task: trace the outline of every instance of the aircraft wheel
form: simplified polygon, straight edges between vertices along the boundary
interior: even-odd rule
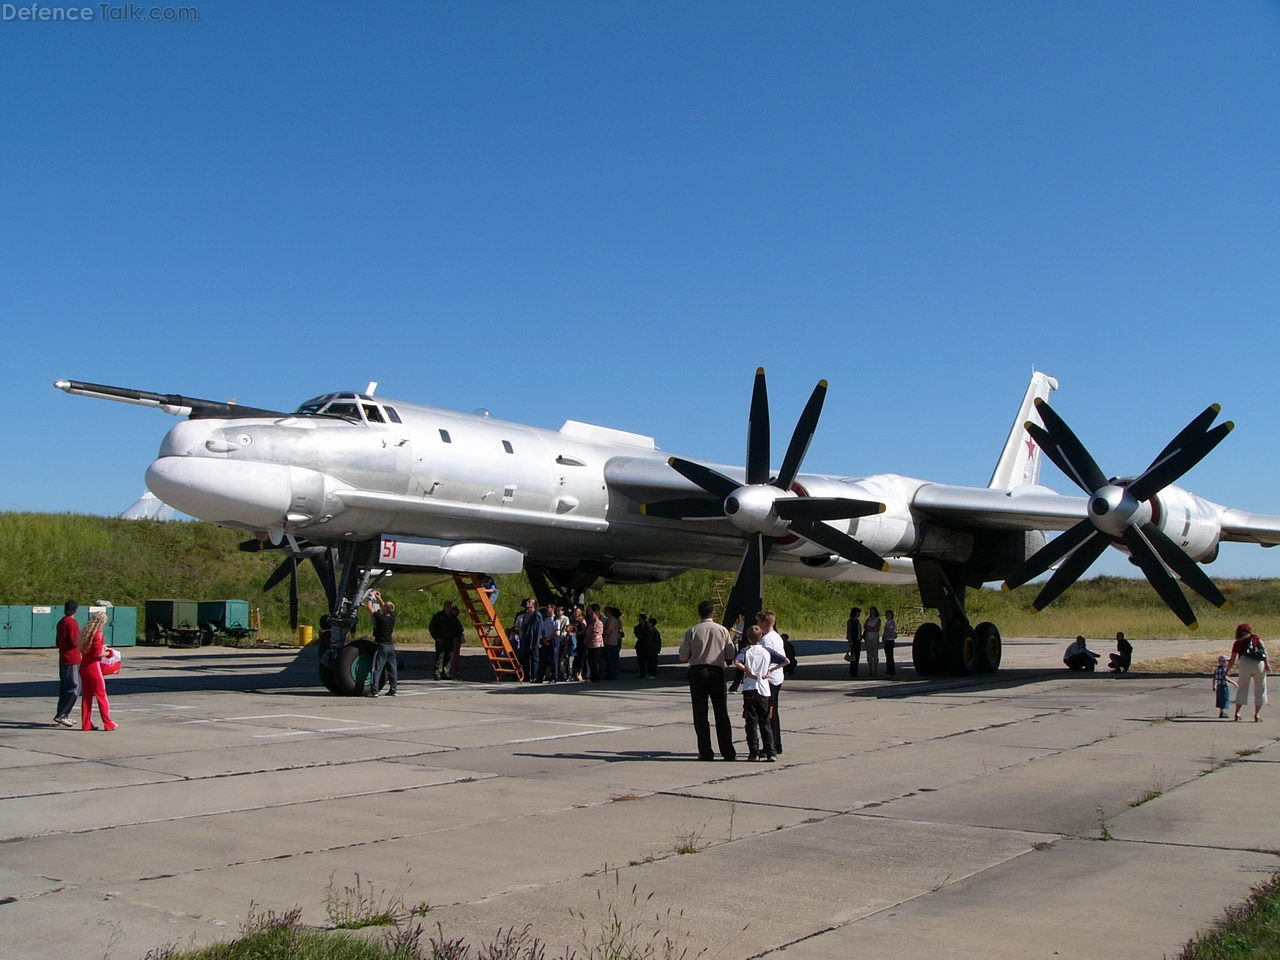
[[[340,688],[337,677],[336,658],[322,658],[318,664],[319,677],[323,685],[332,693],[336,695],[344,695],[344,691]]]
[[[376,647],[372,641],[365,639],[358,639],[348,642],[338,653],[336,666],[333,672],[334,684],[338,688],[335,692],[340,695],[355,696],[362,695],[370,677],[371,668]]]
[[[977,671],[978,657],[977,646],[975,642],[974,632],[970,630],[957,637],[947,637],[944,644],[944,657],[946,670],[949,674],[957,676],[964,676]]]
[[[915,632],[912,643],[912,659],[914,668],[918,676],[928,676],[938,673],[942,668],[941,652],[943,643],[943,635],[940,625],[931,622],[922,624]]]
[[[982,622],[974,629],[973,636],[976,652],[977,661],[976,668],[979,673],[992,673],[998,670],[1001,662],[1002,652],[1002,642],[998,628],[991,622]]]

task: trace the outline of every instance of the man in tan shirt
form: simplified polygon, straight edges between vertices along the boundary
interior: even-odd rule
[[[708,700],[714,712],[719,750],[724,760],[736,760],[732,728],[728,712],[725,684],[725,664],[732,661],[736,648],[729,631],[713,620],[714,604],[708,600],[699,604],[698,611],[700,622],[686,632],[679,653],[680,661],[689,664],[688,677],[699,758],[706,761],[715,760],[707,714]]]

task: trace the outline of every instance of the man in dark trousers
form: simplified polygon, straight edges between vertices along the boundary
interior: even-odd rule
[[[439,680],[449,679],[452,673],[456,672],[455,660],[463,638],[463,628],[455,606],[452,602],[446,601],[441,610],[436,613],[429,622],[428,630],[435,643],[436,657],[434,673],[434,679]]]
[[[79,669],[81,654],[78,644],[79,628],[75,615],[78,609],[78,602],[71,600],[64,605],[64,616],[56,625],[56,645],[59,652],[59,698],[53,723],[71,728],[76,725],[69,716],[79,697]]]
[[[396,654],[392,637],[395,621],[395,604],[390,601],[384,601],[380,594],[375,591],[369,597],[367,606],[373,621],[373,636],[376,646],[365,695],[369,697],[378,697],[384,667],[386,672],[389,696],[397,696],[398,670]]]
[[[725,664],[731,662],[736,652],[736,646],[728,630],[713,620],[714,604],[708,599],[699,604],[698,611],[700,622],[686,632],[679,653],[680,661],[689,664],[688,677],[699,758],[705,761],[715,760],[706,709],[709,700],[714,713],[719,750],[724,760],[736,760],[731,722],[728,714],[725,681]]]

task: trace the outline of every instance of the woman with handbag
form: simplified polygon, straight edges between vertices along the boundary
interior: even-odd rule
[[[1238,689],[1233,720],[1238,721],[1241,707],[1249,702],[1251,685],[1254,693],[1254,722],[1260,722],[1260,710],[1268,703],[1266,679],[1267,665],[1266,650],[1261,640],[1247,623],[1242,623],[1237,628],[1227,669],[1228,674],[1233,667],[1238,667]]]
[[[103,631],[107,622],[107,614],[101,610],[90,615],[85,627],[80,633],[79,646],[81,652],[80,675],[81,682],[82,730],[86,731],[100,729],[92,723],[92,704],[96,698],[103,729],[109,731],[116,729],[117,725],[110,719],[108,702],[101,664],[105,652]]]

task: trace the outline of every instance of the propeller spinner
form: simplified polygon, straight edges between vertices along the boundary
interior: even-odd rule
[[[668,462],[675,470],[715,498],[679,498],[643,505],[643,514],[674,519],[724,518],[747,535],[747,544],[739,572],[726,605],[724,624],[730,627],[740,613],[750,621],[763,606],[763,567],[775,541],[793,535],[803,537],[846,559],[885,572],[889,568],[883,559],[857,540],[822,522],[829,520],[852,519],[885,511],[884,503],[850,498],[816,498],[797,495],[792,487],[815,431],[828,387],[826,380],[819,380],[799,418],[776,478],[770,476],[769,410],[764,368],[756,369],[749,417],[746,459],[746,483],[740,483],[698,462],[672,457]]]
[[[1155,590],[1185,625],[1194,630],[1198,625],[1193,611],[1170,571],[1201,596],[1224,611],[1230,604],[1197,563],[1154,522],[1153,499],[1201,460],[1235,427],[1230,420],[1210,428],[1221,408],[1214,403],[1191,421],[1160,453],[1140,476],[1130,481],[1108,479],[1067,424],[1043,399],[1034,401],[1045,427],[1027,421],[1026,429],[1054,463],[1090,497],[1086,517],[1028,558],[1003,585],[1006,590],[1022,585],[1062,561],[1033,602],[1031,610],[1039,612],[1075,582],[1112,543],[1122,542]]]

